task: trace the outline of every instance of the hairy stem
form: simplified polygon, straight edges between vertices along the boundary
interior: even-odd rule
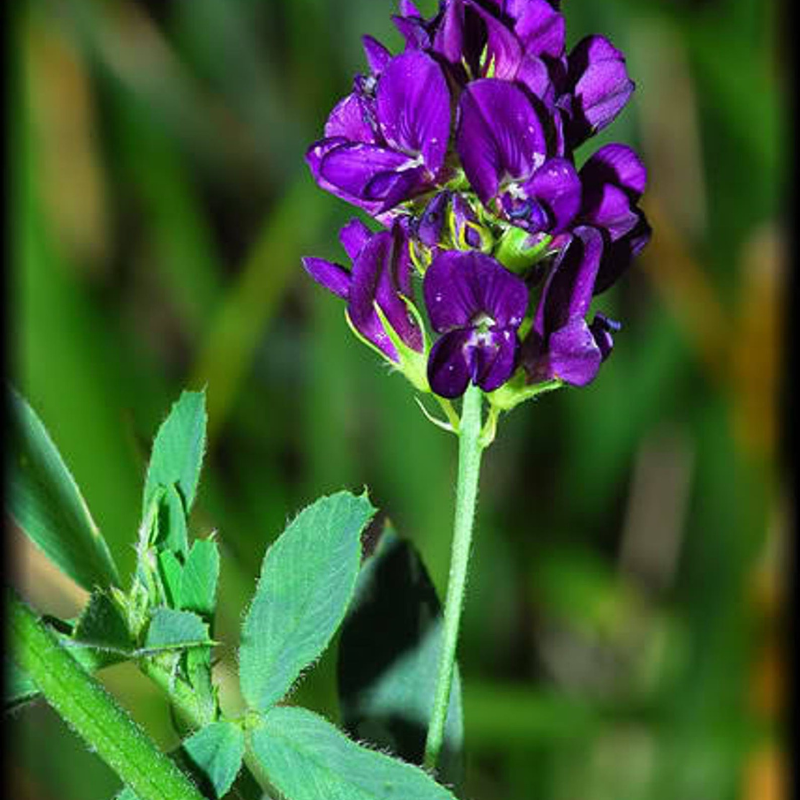
[[[115,772],[140,800],[203,800],[202,796],[190,781],[104,689],[102,685],[82,668],[41,623],[33,612],[10,590],[8,611],[11,639],[12,656],[35,682],[45,698],[62,717]]]
[[[443,636],[432,715],[428,729],[425,750],[425,767],[435,768],[441,752],[450,697],[469,560],[477,497],[477,491],[483,445],[481,440],[482,420],[482,392],[477,386],[470,384],[464,396],[459,431],[459,457],[455,515],[450,567],[444,611]]]
[[[149,659],[141,659],[138,665],[141,671],[161,689],[182,718],[193,728],[200,729],[214,720],[209,718],[203,705],[197,698],[190,686],[179,680],[174,680],[169,670]],[[264,794],[262,783],[264,779],[263,773],[258,769],[258,763],[248,749],[244,757],[244,763],[248,776],[243,771],[237,780],[238,794],[247,800],[258,800],[268,795]]]

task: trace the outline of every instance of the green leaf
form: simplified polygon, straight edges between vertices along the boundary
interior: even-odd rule
[[[118,607],[108,595],[103,590],[96,590],[92,594],[77,623],[71,639],[76,643],[89,645],[98,649],[121,653],[130,653],[133,649],[133,645],[127,624]]]
[[[207,625],[200,617],[193,613],[166,608],[157,608],[152,616],[145,641],[145,649],[150,650],[177,649],[214,644],[209,639]]]
[[[186,553],[187,545],[184,526],[182,537],[180,533],[180,524],[175,517],[187,517],[195,498],[205,446],[207,417],[205,407],[205,393],[184,391],[157,433],[154,443],[145,483],[142,516],[144,517],[159,486],[169,489],[176,487],[180,497],[176,498],[168,491],[166,504],[169,518],[169,546],[177,552]],[[176,499],[181,501],[176,507]]]
[[[223,721],[209,724],[198,731],[183,743],[183,747],[189,759],[197,769],[209,781],[214,797],[221,798],[228,792],[240,769],[244,753],[244,735],[241,728],[229,722]]]
[[[157,520],[157,526],[153,542],[160,549],[166,548],[185,557],[188,548],[187,509],[176,486],[172,485],[165,490],[158,503]]]
[[[182,572],[180,595],[181,608],[206,616],[213,615],[215,604],[215,598],[220,566],[219,552],[216,543],[210,540],[195,540],[190,551]]]
[[[157,555],[159,570],[159,575],[166,594],[168,604],[171,608],[182,609],[181,596],[181,586],[183,571],[183,567],[174,553],[170,550],[160,550]]]
[[[38,547],[63,571],[90,592],[97,586],[120,585],[116,567],[106,545],[73,478],[39,418],[23,398],[11,389],[11,436],[9,480],[9,511],[15,522]]]
[[[421,764],[423,760],[427,726],[431,716],[438,670],[442,624],[441,606],[432,583],[418,554],[409,543],[399,538],[387,521],[375,552],[365,562],[358,580],[356,594],[343,623],[338,656],[338,684],[343,726],[354,738],[390,750],[408,762]],[[439,763],[439,774],[446,783],[458,786],[463,779],[463,723],[460,678],[455,669],[443,747]]]
[[[289,800],[330,800],[335,797],[350,800],[455,800],[454,796],[420,768],[358,745],[323,718],[307,710],[298,707],[276,706],[269,710],[251,733],[252,750],[270,781]]]
[[[265,556],[255,597],[247,613],[243,628],[240,655],[242,693],[250,708],[264,711],[283,697],[301,672],[322,653],[341,621],[354,590],[360,562],[360,533],[376,511],[365,496],[356,497],[346,491],[320,499],[302,511],[270,548]]]

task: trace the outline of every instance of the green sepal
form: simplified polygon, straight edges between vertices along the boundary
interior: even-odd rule
[[[409,238],[408,242],[409,256],[420,277],[423,277],[427,269],[431,262],[431,253],[429,248],[414,238]]]
[[[418,352],[407,346],[398,335],[376,302],[374,307],[388,337],[398,351],[399,363],[392,360],[378,347],[362,335],[355,327],[346,310],[345,316],[348,326],[356,338],[376,353],[395,370],[403,374],[417,390],[426,393],[430,393],[430,389],[427,379],[427,343],[424,325],[419,311],[409,299],[400,295],[409,310],[419,325],[423,338],[423,352]]]
[[[523,368],[519,368],[515,373],[512,378],[496,390],[486,395],[492,406],[500,411],[509,411],[521,403],[562,387],[564,383],[559,378],[539,383],[531,384],[526,384],[527,376]]]
[[[423,349],[421,353],[407,346],[396,332],[377,303],[373,305],[387,335],[397,350],[400,360],[396,367],[398,371],[402,372],[417,390],[424,393],[429,393],[430,389],[427,378],[427,357],[428,347],[427,338],[423,321],[419,311],[411,300],[403,295],[399,295],[416,321],[423,338]]]
[[[464,191],[470,189],[470,184],[462,167],[459,166],[454,168],[453,177],[445,184],[444,188],[453,191]]]
[[[548,248],[553,238],[549,235],[544,235],[532,247],[527,244],[532,235],[521,228],[514,226],[508,226],[499,241],[493,255],[500,263],[512,272],[520,273],[532,266],[548,254]]]

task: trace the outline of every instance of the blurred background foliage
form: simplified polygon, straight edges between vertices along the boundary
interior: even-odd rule
[[[507,417],[485,461],[475,555],[461,648],[468,760],[467,797],[477,800],[777,800],[786,796],[783,622],[789,503],[779,445],[786,285],[785,54],[780,35],[787,8],[764,0],[564,0],[570,46],[590,32],[603,32],[625,51],[638,89],[626,111],[600,139],[629,142],[642,150],[651,175],[645,202],[656,235],[636,267],[597,304],[626,323],[614,354],[592,387],[547,396]],[[30,0],[13,8],[10,109],[12,269],[9,284],[11,378],[37,409],[68,462],[121,566],[130,571],[143,470],[151,436],[182,387],[208,387],[211,444],[193,526],[199,536],[216,529],[225,554],[218,638],[224,641],[218,673],[230,706],[237,627],[266,546],[300,507],[324,492],[369,485],[373,500],[419,548],[441,593],[447,576],[456,442],[424,421],[404,380],[392,376],[348,333],[340,304],[306,278],[298,260],[303,253],[339,258],[336,233],[351,211],[315,187],[303,162],[304,147],[320,135],[328,111],[363,65],[359,34],[368,32],[399,49],[390,0]],[[81,800],[111,797],[118,781],[46,707],[34,707],[7,721],[15,748],[7,775],[14,798]],[[12,530],[13,578],[39,609],[71,617],[86,599]],[[167,707],[147,681],[125,667],[108,669],[103,678],[166,748],[175,743]],[[336,719],[333,649],[297,691],[299,699]]]

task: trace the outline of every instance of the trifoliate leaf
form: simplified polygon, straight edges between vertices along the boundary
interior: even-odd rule
[[[172,608],[178,609],[182,609],[181,588],[183,572],[183,567],[174,553],[170,550],[161,550],[157,555],[159,571],[159,575],[165,592],[168,605]]]
[[[180,601],[182,608],[206,616],[210,616],[214,613],[216,590],[220,567],[219,552],[215,541],[207,540],[195,540],[184,565],[181,578]]]
[[[148,630],[145,643],[145,650],[152,650],[178,649],[213,644],[209,639],[207,625],[200,617],[193,613],[166,608],[159,608],[153,613]]]
[[[121,653],[131,653],[133,646],[127,624],[120,610],[107,593],[101,590],[96,590],[92,594],[88,603],[81,614],[75,627],[72,637],[73,641],[82,645],[90,645],[98,649]]]
[[[356,744],[325,719],[300,707],[276,706],[269,710],[251,733],[252,750],[270,781],[285,797],[294,800],[330,800],[335,797],[350,800],[455,800],[455,796],[420,768]]]
[[[181,542],[180,526],[173,519],[179,509],[175,508],[175,498],[170,496],[169,489],[176,488],[181,502],[182,516],[187,516],[195,499],[205,446],[207,417],[205,407],[205,393],[184,391],[157,433],[154,443],[145,483],[142,513],[144,517],[159,486],[167,489],[167,508],[171,522],[169,534],[170,548],[185,555],[188,548],[185,539],[185,531]]]
[[[341,621],[354,590],[360,562],[360,534],[375,511],[366,496],[357,497],[347,492],[341,492],[317,501],[300,513],[268,551],[265,557],[255,597],[247,613],[242,632],[240,655],[240,675],[242,692],[250,708],[264,711],[283,697],[301,672],[322,653]]]
[[[245,747],[243,730],[230,722],[221,721],[212,723],[200,729],[182,744],[189,759],[200,773],[206,778],[213,789],[215,797],[221,798],[228,792],[240,769]]]

